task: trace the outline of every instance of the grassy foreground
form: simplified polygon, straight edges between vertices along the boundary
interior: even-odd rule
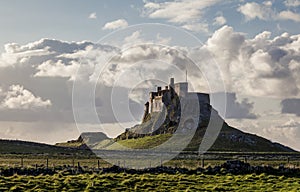
[[[258,175],[253,174],[245,175],[193,175],[177,174],[173,175],[167,174],[130,174],[120,173],[118,174],[110,173],[108,174],[86,174],[65,176],[61,174],[57,174],[50,176],[46,175],[36,176],[21,176],[15,175],[11,177],[0,177],[0,191],[22,191],[26,190],[43,191],[97,191],[115,191],[113,190],[130,191],[135,190],[140,191],[145,190],[154,191],[300,191],[300,178],[268,175],[264,174]]]

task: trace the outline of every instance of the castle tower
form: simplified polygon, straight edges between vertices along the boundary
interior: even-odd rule
[[[181,97],[183,97],[187,96],[188,90],[188,83],[186,82],[180,82],[182,83],[177,83],[175,84],[175,88],[174,88],[177,95]]]
[[[170,78],[170,83],[169,85],[170,91],[172,87],[174,90],[174,78]]]
[[[170,78],[169,88],[170,92],[171,96],[170,94],[172,100],[173,97],[174,99],[174,78]]]

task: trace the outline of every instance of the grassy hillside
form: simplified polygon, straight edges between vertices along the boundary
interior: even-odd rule
[[[172,135],[170,134],[161,134],[163,135],[148,136],[141,138],[131,139],[125,140],[121,140],[116,143],[113,144],[106,147],[105,148],[105,149],[112,150],[116,150],[121,149],[119,148],[123,146],[132,149],[147,149],[155,147],[163,143],[169,139]]]
[[[148,149],[156,147],[164,144],[164,148],[167,150],[171,149],[176,150],[176,149],[181,150],[182,143],[187,143],[187,137],[183,134],[177,134],[176,137],[172,138],[173,135],[169,133],[150,136],[138,137],[139,138],[122,139],[124,140],[116,139],[114,140],[107,137],[102,133],[83,133],[77,140],[69,141],[65,143],[60,143],[56,145],[60,146],[78,148],[87,148],[87,146],[93,149],[120,150],[125,150],[126,148],[135,149]],[[217,151],[240,152],[295,152],[294,150],[278,143],[274,143],[262,137],[256,135],[243,132],[224,123],[220,133],[217,139],[209,151]],[[207,127],[205,123],[196,130],[196,131],[194,136],[185,149],[187,151],[198,151]]]
[[[222,151],[245,152],[295,152],[294,150],[288,147],[284,146],[280,144],[271,142],[271,141],[259,136],[243,132],[239,130],[229,126],[225,122],[223,127],[217,139],[209,151]],[[155,147],[165,142],[172,137],[172,134],[161,134],[159,135],[151,136],[147,136],[139,138],[133,139],[119,140],[118,144],[134,149],[147,149]],[[198,151],[200,145],[202,141],[206,128],[201,126],[196,132],[192,140],[189,144],[185,150],[190,151]],[[181,143],[185,142],[186,137],[182,136],[182,137],[178,136],[176,141],[170,144],[172,148],[176,148],[176,145],[180,145]],[[116,144],[106,147],[109,149],[118,149]]]
[[[46,144],[37,143],[25,141],[11,140],[0,140],[0,153],[3,154],[38,154],[59,155],[80,155],[78,156],[85,155],[92,155],[91,151],[82,149],[77,149],[66,147],[55,146]]]

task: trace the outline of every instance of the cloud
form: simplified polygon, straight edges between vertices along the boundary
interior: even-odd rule
[[[300,60],[299,56],[300,40],[300,35],[290,35],[287,33],[271,38],[271,33],[267,31],[263,32],[252,38],[247,38],[245,34],[237,32],[230,26],[223,26],[214,32],[204,45],[196,48],[169,47],[155,46],[151,42],[141,38],[143,36],[141,31],[134,32],[129,36],[125,38],[125,44],[138,41],[141,44],[145,43],[145,45],[136,45],[121,53],[120,48],[113,46],[96,44],[89,42],[67,42],[56,40],[45,39],[24,45],[12,44],[7,44],[5,51],[0,58],[5,62],[4,66],[19,66],[14,70],[23,70],[19,72],[25,79],[25,76],[38,78],[45,77],[62,77],[68,80],[74,80],[77,69],[81,66],[79,77],[86,81],[97,81],[98,77],[97,72],[103,68],[103,57],[108,57],[113,56],[111,63],[115,65],[115,70],[107,69],[102,73],[106,76],[104,84],[110,86],[117,75],[122,73],[130,68],[135,75],[140,73],[137,68],[132,68],[132,63],[147,60],[162,60],[167,63],[171,63],[183,69],[188,61],[187,57],[193,55],[201,58],[202,62],[204,63],[210,60],[212,55],[220,67],[226,87],[227,91],[242,94],[258,96],[263,96],[272,95],[278,97],[293,97],[299,95],[300,91],[300,79],[298,74],[300,71]],[[150,71],[149,75],[156,74],[159,70],[169,73],[170,67],[159,63],[160,68],[156,69],[152,66],[156,66],[155,62],[144,66]],[[200,76],[193,73],[194,69],[189,69],[191,80],[196,80]],[[24,79],[18,82],[12,79],[10,84],[20,84],[27,81]],[[213,73],[214,69],[209,69],[210,66],[204,65],[205,68]],[[2,56],[10,53],[10,59]],[[7,72],[0,75],[9,78]],[[160,66],[165,66],[162,70]]]
[[[212,6],[221,1],[218,0],[204,1],[183,0],[177,1],[170,1],[158,3],[150,2],[145,2],[144,7],[143,15],[148,17],[152,19],[165,19],[169,22],[179,24],[184,28],[190,30],[198,32],[207,32],[206,22],[201,21],[205,12],[207,8]]]
[[[237,11],[241,12],[245,17],[247,22],[248,21],[253,20],[257,18],[261,20],[266,20],[264,21],[271,20],[276,20],[274,21],[281,20],[291,20],[295,22],[300,22],[300,14],[293,12],[289,10],[284,10],[278,13],[276,10],[272,9],[272,3],[271,1],[267,1],[262,4],[259,4],[255,2],[247,3],[238,7]],[[299,1],[285,1],[285,4],[291,6],[298,6]]]
[[[292,20],[296,22],[300,22],[300,14],[296,13],[293,12],[288,10],[289,11],[283,11],[279,13],[279,16],[278,14],[279,19],[284,20]]]
[[[0,82],[4,82],[5,87],[12,85],[22,85],[42,98],[48,98],[51,102],[51,111],[46,113],[32,114],[14,111],[2,113],[2,121],[6,118],[11,120],[19,116],[19,120],[25,121],[25,119],[35,120],[38,118],[28,117],[32,115],[45,120],[72,121],[72,84],[75,77],[87,86],[96,81],[103,91],[114,86],[123,88],[122,94],[129,90],[132,86],[146,78],[151,79],[160,79],[167,82],[171,75],[180,81],[183,76],[182,72],[187,68],[189,72],[189,81],[198,83],[194,91],[210,92],[209,86],[214,85],[214,81],[207,83],[204,77],[200,75],[190,62],[189,57],[201,59],[200,65],[209,73],[204,75],[214,77],[216,69],[208,64],[212,57],[218,63],[227,91],[241,95],[264,97],[272,95],[279,98],[296,97],[300,96],[300,59],[299,55],[300,41],[300,35],[290,35],[286,33],[271,38],[271,33],[267,31],[261,33],[252,38],[248,38],[245,34],[236,31],[231,27],[226,25],[215,31],[203,46],[190,48],[182,47],[163,46],[152,44],[162,40],[159,34],[156,41],[145,40],[142,31],[136,31],[124,38],[127,43],[137,41],[140,45],[134,45],[122,52],[120,47],[108,45],[103,45],[90,42],[68,42],[48,39],[44,39],[23,45],[15,44],[7,44],[4,52],[0,57],[6,62],[5,67],[0,68]],[[228,113],[227,118],[253,118],[257,115],[251,111],[252,103],[248,101],[237,101],[235,97],[231,96],[229,102],[232,107]],[[115,120],[104,113],[111,111],[111,107],[104,102],[109,99],[109,91],[98,92],[97,98],[102,105],[96,110],[102,115],[106,122],[115,122]],[[149,89],[140,89],[144,92],[133,91],[129,99],[136,103],[143,104],[143,93],[148,91],[155,86],[154,82],[148,84]],[[104,64],[106,57],[111,59],[107,68]],[[18,58],[14,60],[2,56],[10,54],[10,58]],[[99,72],[103,75],[98,79]],[[76,75],[79,65],[80,69]]]
[[[285,0],[284,3],[287,7],[296,7],[300,6],[300,0]]]
[[[299,55],[300,35],[290,35],[285,33],[272,39],[270,38],[271,33],[266,31],[259,34],[253,38],[247,39],[245,35],[234,31],[232,27],[224,26],[216,31],[208,40],[206,44],[198,51],[198,55],[205,57],[205,54],[201,54],[201,52],[209,51],[215,58],[222,72],[227,91],[240,93],[245,95],[260,96],[264,97],[271,95],[275,97],[292,97],[299,96],[300,86],[299,87],[300,78],[296,75],[300,70],[300,60]]]
[[[128,24],[126,20],[122,19],[120,19],[110,22],[106,23],[102,29],[105,30],[113,30],[121,28],[124,28],[128,26]]]
[[[190,31],[199,32],[203,32],[207,33],[209,32],[208,25],[207,23],[197,23],[193,24],[186,24],[181,27]]]
[[[283,100],[282,100],[281,104],[282,108],[281,112],[283,113],[290,114],[294,114],[298,116],[300,116],[300,99],[285,99]]]
[[[211,36],[203,47],[201,51],[202,52],[208,51],[217,61],[220,67],[221,72],[223,75],[224,82],[227,87],[227,90],[230,91],[234,92],[231,87],[231,86],[233,82],[231,68],[230,64],[236,61],[239,56],[241,48],[245,41],[245,37],[244,35],[240,33],[234,32],[233,28],[228,26],[225,26],[214,32],[215,33]],[[208,70],[206,71],[211,71],[212,69]],[[206,54],[204,53],[204,55],[208,55]]]
[[[91,19],[97,19],[97,17],[96,12],[94,12],[90,14],[88,18]]]
[[[40,97],[36,97],[33,93],[27,90],[22,86],[18,85],[14,85],[10,86],[8,91],[3,93],[3,91],[1,91],[1,95],[3,99],[0,105],[2,109],[26,109],[45,108],[51,106],[51,101],[49,100],[44,100]]]
[[[23,45],[20,45],[16,43],[9,43],[4,46],[5,50],[0,56],[0,67],[12,67],[19,66],[34,65],[38,65],[43,62],[49,59],[57,61],[59,59],[55,58],[61,54],[70,54],[78,51],[84,49],[93,43],[85,41],[81,42],[68,42],[57,40],[44,38],[44,39]]]
[[[256,18],[263,20],[269,20],[274,14],[274,13],[271,7],[272,4],[266,3],[268,4],[259,4],[255,2],[251,2],[240,6],[237,10],[243,14],[246,18],[247,22]]]
[[[170,22],[175,23],[188,23],[196,21],[198,21],[202,18],[204,11],[204,9],[213,5],[220,1],[217,0],[207,1],[179,0],[181,1],[171,1],[160,3],[146,2],[144,6],[146,15],[151,18],[155,18],[166,19]]]
[[[60,53],[71,53],[80,49],[82,49],[93,43],[85,41],[79,42],[70,42],[52,39],[47,38],[43,38],[38,41],[32,42],[24,45],[20,45],[16,43],[9,43],[5,45],[5,49],[6,53],[27,53],[27,51],[42,50],[48,50],[49,52]]]
[[[214,93],[210,96],[214,98],[214,103],[212,104],[215,109],[220,113],[218,114],[225,114],[224,118],[227,119],[256,119],[257,115],[252,112],[253,108],[253,103],[249,102],[249,100],[245,99],[241,100],[243,101],[238,101],[235,93]],[[223,98],[226,98],[226,105],[223,105]]]
[[[300,128],[300,123],[296,121],[294,120],[296,119],[290,119],[282,125],[277,126],[277,127],[282,128]]]
[[[63,61],[61,60],[56,61],[58,62],[54,62],[51,60],[47,60],[49,61],[46,61],[41,64],[35,68],[39,71],[33,76],[40,77],[44,77],[42,76],[49,77],[67,77],[71,79],[71,80],[75,80],[77,71],[78,70],[80,65],[79,63],[75,61],[71,61],[68,65],[63,63]]]
[[[226,24],[227,21],[225,17],[221,16],[219,16],[215,18],[214,21],[213,25],[220,26]]]

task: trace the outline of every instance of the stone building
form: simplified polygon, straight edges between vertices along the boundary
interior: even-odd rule
[[[177,96],[180,100],[184,99],[184,101],[188,107],[189,111],[193,111],[193,108],[195,103],[199,103],[200,107],[200,116],[209,118],[210,114],[210,99],[209,94],[205,93],[201,93],[189,92],[188,89],[188,82],[181,82],[175,83],[174,78],[171,78],[170,81],[169,85],[162,89],[162,87],[157,87],[157,91],[149,93],[149,100],[145,105],[145,109],[143,121],[147,116],[147,115],[153,113],[158,112],[162,112],[165,107],[170,105],[172,109],[172,103],[171,103],[175,96]],[[197,101],[194,100],[197,99]]]

